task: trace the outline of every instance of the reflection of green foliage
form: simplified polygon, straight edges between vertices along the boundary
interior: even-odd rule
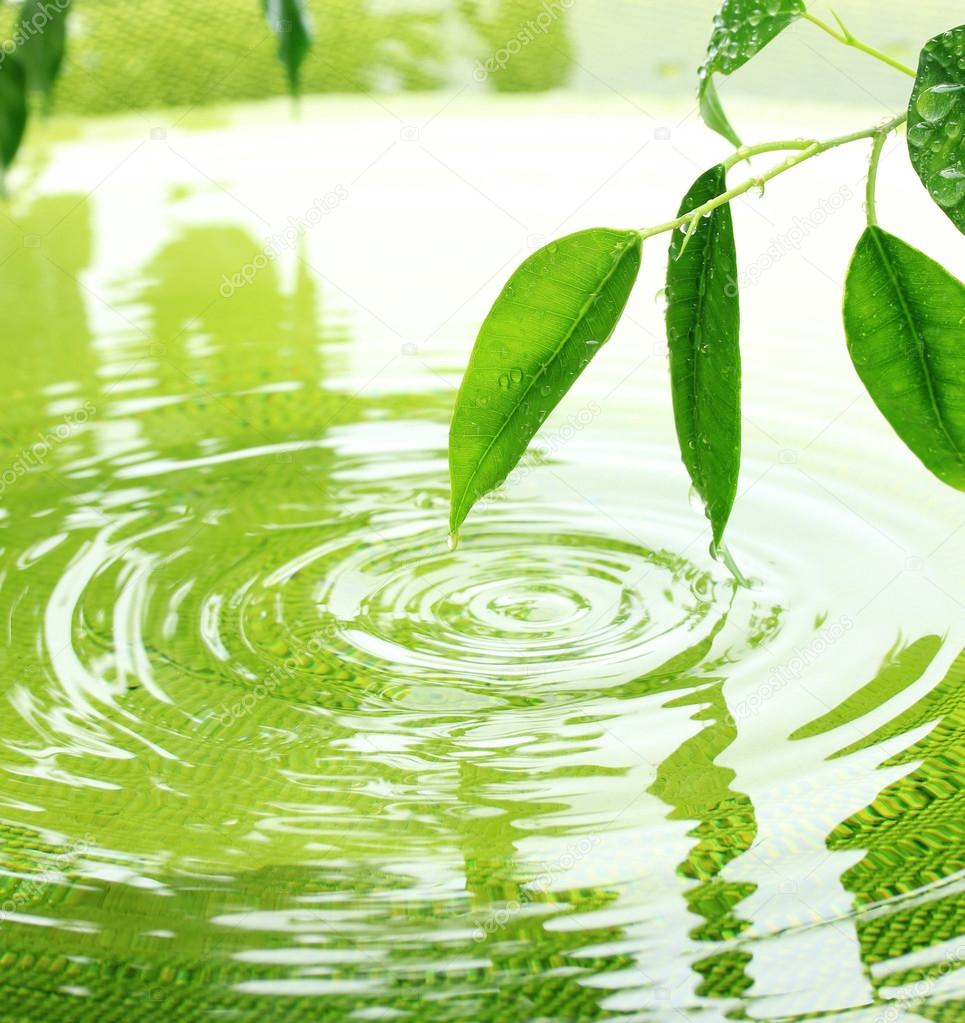
[[[942,638],[931,634],[904,646],[898,641],[885,658],[877,674],[873,679],[850,695],[836,707],[798,729],[791,735],[791,739],[801,739],[824,733],[863,716],[920,679],[942,647]]]
[[[728,942],[737,937],[749,924],[733,912],[737,905],[755,891],[756,885],[726,880],[719,876],[726,865],[749,849],[757,832],[755,812],[748,796],[729,787],[736,776],[732,769],[717,765],[716,760],[737,736],[736,725],[727,710],[720,681],[672,700],[666,707],[700,706],[693,720],[709,722],[660,764],[651,792],[672,808],[668,818],[698,821],[689,834],[698,840],[678,869],[681,875],[697,882],[685,895],[690,909],[704,921],[689,934],[695,941]],[[733,996],[750,987],[751,981],[744,970],[751,956],[735,948],[725,948],[693,964],[695,971],[704,977],[700,993],[710,996],[717,994]]]
[[[933,980],[961,965],[937,953],[923,957],[920,965],[888,971],[886,963],[959,938],[965,928],[965,909],[960,892],[942,886],[965,870],[965,752],[961,738],[965,729],[965,653],[963,649],[939,684],[897,717],[841,751],[839,755],[875,745],[897,743],[905,733],[936,721],[932,729],[910,747],[889,757],[883,766],[921,763],[904,776],[884,788],[870,805],[841,823],[829,836],[828,845],[831,850],[865,850],[865,856],[844,874],[842,880],[859,910],[875,906],[875,912],[859,916],[856,924],[863,958],[878,986],[889,987]],[[936,637],[924,637],[893,658],[892,666],[910,651],[931,651],[924,664],[919,657],[920,675],[935,652]],[[866,686],[863,690],[861,714],[874,710],[902,686],[885,686],[876,700]],[[937,1016],[935,1007],[923,1015],[936,1020],[961,1018],[947,1001]],[[878,906],[885,900],[902,900],[883,907]],[[853,711],[856,705],[853,698],[835,710],[850,704]]]
[[[483,13],[479,0],[461,0],[459,7],[468,24],[472,27],[484,47],[477,54],[477,69],[481,67],[488,73],[487,83],[498,92],[527,92],[547,90],[565,83],[573,61],[573,48],[566,30],[565,9],[559,4],[549,5],[537,0],[500,0],[493,14]]]
[[[56,97],[57,111],[87,114],[166,106],[191,106],[285,94],[289,86],[289,70],[277,59],[278,41],[265,20],[259,0],[209,0],[201,5],[184,0],[155,0],[139,5],[115,0],[87,0],[72,21],[69,51]],[[341,0],[337,3],[308,0],[306,5],[314,26],[312,45],[299,66],[299,92],[356,92],[382,88],[429,89],[441,84],[435,69],[443,55],[442,20],[438,14],[417,9],[383,12],[373,0]],[[0,10],[0,34],[7,35],[14,29],[11,17]]]

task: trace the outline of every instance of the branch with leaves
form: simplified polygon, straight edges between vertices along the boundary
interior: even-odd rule
[[[674,417],[682,460],[710,521],[713,550],[732,564],[722,542],[737,492],[741,447],[741,431],[738,267],[730,204],[733,199],[832,149],[862,141],[871,141],[866,200],[867,226],[856,247],[845,282],[844,325],[849,353],[864,387],[897,434],[931,472],[949,485],[965,491],[965,286],[933,260],[878,226],[874,187],[885,137],[907,122],[908,153],[914,169],[939,208],[965,234],[965,25],[932,38],[922,49],[917,72],[855,37],[838,18],[836,28],[810,14],[801,0],[724,0],[714,25],[697,92],[704,121],[735,146],[734,153],[693,182],[673,220],[638,230],[589,229],[558,239],[529,256],[511,276],[480,329],[455,405],[449,439],[451,543],[475,502],[506,479],[547,417],[614,331],[634,286],[645,240],[672,231],[666,282],[666,323]],[[744,146],[728,120],[716,90],[715,76],[734,73],[795,20],[801,20],[915,80],[906,110],[883,123],[827,140],[791,139]],[[728,171],[749,158],[780,151],[789,154],[766,171],[728,187]]]

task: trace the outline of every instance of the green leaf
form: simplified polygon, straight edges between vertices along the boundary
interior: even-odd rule
[[[740,146],[740,140],[727,118],[720,103],[712,77],[715,73],[729,75],[742,66],[795,20],[806,11],[804,0],[725,0],[714,20],[714,26],[704,63],[699,72],[700,83],[698,91],[701,115],[709,127],[725,137],[735,146]]]
[[[278,39],[278,57],[284,66],[289,83],[290,92],[297,96],[299,85],[299,73],[301,65],[311,46],[311,20],[303,0],[262,0],[264,12],[270,27]]]
[[[729,141],[736,148],[741,146],[741,141],[735,130],[730,123],[722,107],[712,75],[709,74],[702,78],[699,93],[699,103],[700,113],[706,125]]]
[[[932,259],[877,226],[868,227],[858,242],[845,282],[844,321],[849,351],[858,374],[876,405],[907,446],[937,478],[961,490],[965,485],[965,286]]]
[[[909,101],[907,140],[911,162],[930,195],[961,232],[965,233],[965,101],[965,25],[949,30],[931,39],[922,49],[915,84]]]
[[[0,65],[0,189],[2,189],[2,172],[10,166],[19,148],[25,129],[27,118],[27,87],[25,70],[17,52],[4,53]]]
[[[457,399],[450,428],[449,461],[452,486],[450,526],[454,534],[476,501],[503,481],[523,454],[530,440],[615,328],[638,274],[642,243],[637,231],[593,229],[571,234],[536,251],[519,266],[500,293],[479,332]]]
[[[29,89],[40,92],[49,100],[63,61],[66,45],[66,24],[70,6],[69,0],[60,0],[56,3],[51,0],[26,0],[21,8],[16,36],[19,52],[26,70]]]
[[[681,455],[696,490],[703,500],[712,528],[715,545],[720,543],[736,495],[740,463],[741,439],[739,321],[736,248],[729,204],[723,204],[692,225],[687,235],[676,231],[671,242],[667,276],[667,304],[666,317],[674,414]],[[698,177],[684,198],[677,216],[683,216],[726,191],[725,168],[720,164]]]

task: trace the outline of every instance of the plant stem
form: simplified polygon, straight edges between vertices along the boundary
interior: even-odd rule
[[[783,140],[750,146],[743,146],[737,149],[722,162],[727,171],[738,163],[753,156],[775,151],[790,150],[801,150],[806,149],[816,144],[818,140],[810,139],[797,139],[793,140]]]
[[[834,17],[838,24],[840,31],[809,12],[805,11],[800,17],[810,22],[839,42],[869,55],[895,69],[913,78],[916,77],[916,72],[906,65],[871,46],[860,41],[846,28],[835,13]]]
[[[788,140],[744,147],[723,162],[728,168],[735,162],[757,154],[782,149],[800,150],[759,176],[751,178],[696,208],[689,213],[658,225],[640,230],[642,240],[677,228],[682,225],[696,221],[706,214],[754,188],[762,188],[766,182],[813,157],[845,144],[863,139],[885,136],[903,123],[907,117],[907,113],[903,112],[884,124],[825,140]]]
[[[868,227],[877,225],[877,219],[875,199],[875,192],[878,167],[883,146],[887,137],[887,133],[883,131],[876,134],[873,138],[873,143],[869,163],[866,186],[866,211]]]

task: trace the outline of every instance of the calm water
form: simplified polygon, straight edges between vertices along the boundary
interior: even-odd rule
[[[546,426],[538,455],[467,523],[459,551],[446,550],[446,426],[454,386],[480,314],[520,249],[557,229],[560,213],[538,160],[569,145],[573,206],[623,160],[613,143],[637,117],[606,106],[583,111],[591,155],[551,109],[507,107],[507,121],[456,119],[418,155],[397,124],[346,122],[336,106],[269,129],[247,110],[220,126],[153,139],[137,118],[55,146],[0,221],[4,361],[0,717],[0,1015],[6,1020],[223,1020],[644,1021],[823,1018],[871,1022],[963,1019],[963,880],[963,513],[959,497],[920,471],[861,397],[842,351],[834,303],[815,313],[790,260],[749,298],[747,463],[729,542],[752,587],[742,591],[711,558],[674,449],[655,289],[663,254],[650,258],[629,319],[583,385]],[[674,206],[674,169],[637,173],[590,199],[579,224],[616,220],[642,186]],[[255,266],[271,237],[320,196],[335,195],[323,220]],[[772,229],[742,207],[747,263]],[[858,203],[816,245],[857,234]],[[807,287],[841,270],[819,247]],[[463,180],[488,158],[483,197]],[[260,160],[257,136],[283,163]],[[498,132],[512,135],[512,152],[500,156]]]

